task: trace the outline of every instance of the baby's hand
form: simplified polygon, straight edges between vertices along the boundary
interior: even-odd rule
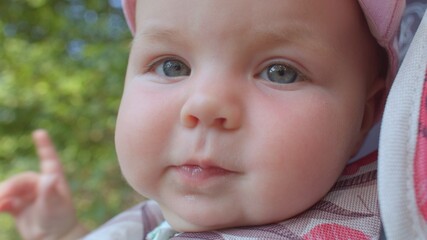
[[[15,219],[18,230],[24,239],[75,239],[84,235],[86,231],[79,224],[75,213],[75,209],[73,205],[71,193],[60,162],[54,146],[51,141],[47,132],[43,130],[38,130],[33,133],[33,138],[40,161],[40,173],[31,172],[27,172],[16,175],[5,181],[0,184],[0,213],[5,212],[11,214]]]

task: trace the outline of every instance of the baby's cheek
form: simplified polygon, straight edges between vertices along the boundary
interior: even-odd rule
[[[311,206],[327,193],[339,176],[347,160],[349,140],[350,136],[346,119],[341,118],[342,112],[338,111],[339,107],[329,104],[328,101],[320,102],[314,101],[309,104],[303,106],[304,111],[299,112],[295,111],[296,116],[301,115],[287,122],[287,124],[292,127],[283,130],[282,135],[278,132],[275,137],[277,141],[270,143],[270,147],[274,146],[275,152],[268,153],[267,158],[273,161],[264,165],[266,168],[262,175],[265,176],[266,190],[263,194],[267,199],[271,199],[270,203],[266,202],[265,206],[277,204],[277,209],[283,209],[281,214],[286,215],[287,211],[296,214]]]
[[[283,171],[281,176],[286,175],[288,177],[276,178],[276,182],[268,184],[264,191],[259,193],[266,202],[263,203],[259,214],[263,214],[267,221],[270,216],[275,216],[276,220],[280,221],[294,216],[307,210],[322,198],[331,188],[340,174],[341,170],[336,168],[343,163],[338,163],[334,166],[328,163],[322,164],[311,164],[310,166],[296,166],[294,171]],[[315,161],[323,159],[313,159]],[[317,166],[322,165],[322,169]]]
[[[144,103],[138,106],[126,103],[127,99],[123,99],[116,130],[116,146],[118,158],[123,175],[132,187],[140,193],[146,195],[157,187],[158,169],[164,161],[165,144],[167,145],[166,130],[161,119],[157,121],[151,117],[146,116],[153,114],[158,115],[159,113],[144,110],[152,108]]]

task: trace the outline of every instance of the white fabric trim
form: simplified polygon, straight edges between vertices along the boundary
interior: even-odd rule
[[[389,95],[386,105],[382,123],[379,147],[379,159],[378,182],[380,208],[384,227],[387,239],[427,239],[427,234],[424,221],[421,220],[416,202],[414,189],[413,166],[417,135],[420,106],[427,61],[427,18],[425,14],[412,43],[404,60]]]

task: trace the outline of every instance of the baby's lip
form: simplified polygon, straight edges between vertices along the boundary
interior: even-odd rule
[[[199,171],[203,171],[222,172],[220,171],[227,172],[237,172],[214,161],[210,159],[191,159],[181,164],[176,167],[181,167],[189,169],[193,169]]]
[[[209,180],[218,179],[238,173],[238,172],[232,170],[225,167],[219,165],[210,160],[197,160],[193,159],[181,164],[173,167],[186,182],[190,184],[198,184],[205,183]]]
[[[192,177],[206,178],[210,177],[219,176],[225,175],[231,173],[231,171],[226,170],[222,168],[216,167],[204,167],[204,168],[197,165],[182,165],[177,167],[182,173]]]

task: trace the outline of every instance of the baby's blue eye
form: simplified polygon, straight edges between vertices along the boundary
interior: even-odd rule
[[[189,76],[191,72],[191,70],[186,64],[179,60],[171,59],[159,63],[157,67],[155,68],[155,72],[159,74],[160,75],[168,77],[172,77]]]
[[[269,66],[261,72],[260,76],[262,78],[272,82],[282,84],[286,84],[293,83],[298,80],[299,76],[299,72],[294,69],[293,68],[283,64],[274,64]]]

